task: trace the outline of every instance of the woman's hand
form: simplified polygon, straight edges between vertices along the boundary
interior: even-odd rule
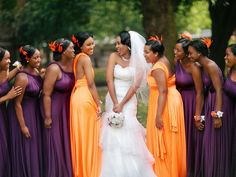
[[[52,123],[52,119],[50,118],[45,118],[44,120],[44,124],[45,128],[51,128]]]
[[[100,104],[97,108],[97,115],[98,119],[101,118],[102,114],[102,109]]]
[[[45,68],[41,68],[39,72],[39,75],[42,77],[40,78],[44,78],[46,71],[46,69]]]
[[[163,128],[163,121],[161,116],[157,116],[159,117],[156,117],[156,128],[161,129]]]
[[[204,124],[199,120],[194,120],[195,127],[200,131],[203,131],[204,129]]]
[[[27,126],[25,126],[21,128],[21,130],[23,134],[26,138],[31,138],[31,136],[29,130]]]
[[[7,94],[8,99],[12,99],[18,96],[22,93],[22,88],[19,86],[15,86],[17,87],[12,87],[12,88]]]
[[[123,108],[124,105],[121,103],[114,105],[113,111],[117,113],[118,113],[122,112]]]
[[[213,118],[213,122],[214,128],[220,128],[222,125],[222,119],[220,118]]]

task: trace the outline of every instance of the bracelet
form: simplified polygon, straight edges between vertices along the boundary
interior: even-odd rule
[[[201,115],[195,115],[194,118],[195,122],[196,121],[204,122],[205,120],[205,116],[203,115],[199,116]]]
[[[222,118],[223,117],[223,113],[224,112],[220,111],[215,112],[217,111],[212,111],[211,114],[212,117],[215,118]]]
[[[194,118],[195,121],[200,121],[201,120],[201,116],[199,115],[195,115]]]

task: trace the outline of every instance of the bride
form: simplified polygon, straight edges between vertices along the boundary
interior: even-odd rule
[[[100,177],[156,177],[151,166],[154,162],[153,156],[151,154],[148,150],[145,143],[145,129],[138,121],[136,117],[137,111],[137,105],[136,92],[138,92],[142,95],[140,90],[146,84],[146,78],[147,64],[143,55],[143,51],[145,40],[141,35],[133,31],[121,31],[116,39],[116,46],[117,52],[112,53],[109,58],[107,66],[106,77],[109,92],[106,97],[106,103],[105,112],[103,116],[102,133],[100,142],[102,149],[102,168]],[[124,118],[123,125],[118,122],[118,126],[113,126],[109,120],[114,113],[121,113]]]

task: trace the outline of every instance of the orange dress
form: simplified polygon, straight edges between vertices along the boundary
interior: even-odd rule
[[[73,177],[99,177],[100,173],[101,159],[101,150],[99,146],[100,130],[100,120],[97,116],[97,106],[88,88],[86,76],[81,79],[77,80],[71,94],[71,98],[70,109],[71,113],[70,122],[70,131],[71,149],[72,163]],[[73,69],[76,74],[76,66],[78,61],[84,53],[79,53],[74,60],[74,64]]]
[[[150,151],[153,155],[155,159],[154,168],[155,173],[159,177],[186,177],[186,144],[185,139],[184,116],[182,99],[180,94],[177,90],[175,86],[175,75],[169,77],[169,73],[167,68],[162,62],[157,62],[148,73],[148,84],[150,88],[149,102],[148,111],[147,124],[146,128],[147,132],[147,145]],[[163,129],[157,129],[155,125],[156,113],[157,115],[158,99],[159,94],[158,91],[158,86],[155,80],[151,75],[151,72],[156,69],[160,69],[164,71],[166,77],[168,88],[166,103],[162,116],[164,126]]]

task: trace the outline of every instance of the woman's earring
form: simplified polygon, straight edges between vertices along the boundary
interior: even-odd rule
[[[131,51],[131,49],[132,48],[128,47],[128,50]]]

